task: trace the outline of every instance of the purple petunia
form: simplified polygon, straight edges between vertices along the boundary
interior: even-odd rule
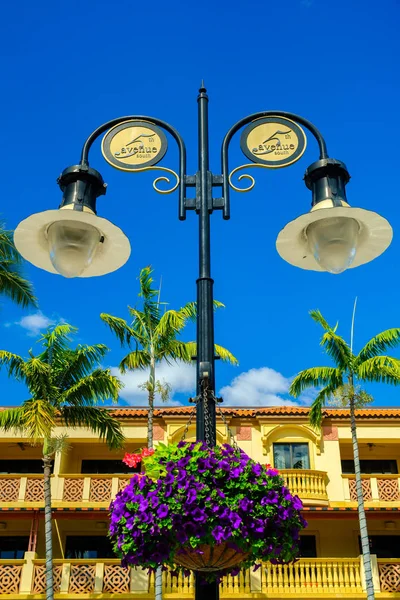
[[[162,504],[158,507],[157,511],[157,515],[160,519],[165,518],[168,514],[169,510],[167,505],[166,504]]]
[[[248,457],[244,451],[226,444],[220,447],[210,448],[204,443],[197,442],[191,443],[183,442],[176,446],[160,446],[160,452],[156,449],[151,459],[152,468],[158,459],[161,468],[159,477],[154,481],[147,475],[134,475],[125,489],[118,493],[111,505],[109,533],[116,551],[125,566],[138,566],[154,569],[156,564],[172,565],[179,563],[179,551],[203,552],[201,546],[213,540],[214,544],[226,543],[228,547],[242,555],[243,564],[218,573],[218,578],[229,571],[232,575],[242,568],[247,568],[262,560],[289,561],[295,559],[298,552],[299,531],[307,524],[300,513],[302,506],[301,500],[290,493],[279,474],[271,472]],[[146,456],[142,462],[146,470]]]

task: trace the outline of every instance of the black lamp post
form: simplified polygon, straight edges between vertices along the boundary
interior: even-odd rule
[[[120,170],[137,171],[160,169],[176,176],[176,184],[167,191],[158,188],[159,180],[170,181],[165,177],[157,178],[152,186],[160,193],[169,193],[179,188],[179,220],[185,220],[187,210],[195,210],[199,217],[199,276],[197,280],[197,414],[197,438],[212,446],[216,444],[213,290],[210,254],[210,215],[215,210],[222,210],[224,219],[230,219],[229,187],[239,191],[250,191],[256,182],[250,175],[241,175],[252,182],[246,189],[239,189],[231,182],[231,176],[241,168],[256,167],[277,168],[290,165],[301,157],[307,143],[301,125],[314,136],[319,146],[319,160],[308,167],[305,178],[306,185],[312,192],[312,210],[287,225],[277,237],[277,250],[284,259],[300,268],[338,273],[374,259],[388,247],[392,238],[392,230],[386,219],[370,211],[348,207],[345,189],[350,177],[344,163],[328,158],[325,140],[312,123],[294,114],[280,111],[257,112],[236,123],[224,137],[221,154],[221,174],[214,174],[209,170],[208,97],[202,84],[198,98],[198,172],[194,175],[186,175],[186,152],[183,140],[177,131],[167,123],[155,118],[140,116],[121,117],[103,124],[90,135],[83,146],[80,164],[65,169],[58,181],[64,196],[60,208],[35,214],[20,223],[15,233],[15,246],[25,258],[40,268],[69,277],[85,277],[101,275],[116,270],[126,262],[130,253],[129,241],[118,227],[96,215],[96,198],[106,193],[106,187],[99,172],[89,167],[88,155],[93,142],[106,131],[102,146],[103,155],[109,163]],[[245,126],[241,140],[242,150],[252,162],[229,173],[228,150],[233,135]],[[164,130],[174,138],[179,147],[179,175],[164,167],[155,166],[166,153],[167,141]],[[215,600],[219,598],[218,584],[203,584],[200,578],[196,578],[196,600]],[[195,198],[186,198],[187,188],[195,188]],[[222,197],[213,197],[213,188],[222,188]]]

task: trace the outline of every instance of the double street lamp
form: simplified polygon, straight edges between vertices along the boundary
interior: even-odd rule
[[[277,251],[284,260],[302,269],[338,273],[371,261],[385,251],[392,239],[392,229],[387,220],[376,213],[359,208],[350,208],[346,198],[346,187],[350,176],[344,163],[328,157],[326,143],[317,128],[307,120],[295,114],[279,111],[257,112],[239,121],[226,133],[221,150],[221,174],[213,174],[209,168],[208,96],[202,83],[198,97],[198,171],[193,175],[186,174],[186,151],[183,139],[173,127],[160,119],[142,116],[128,116],[115,119],[100,126],[87,139],[83,146],[80,163],[64,170],[58,180],[63,196],[59,209],[46,211],[32,215],[19,224],[14,235],[15,245],[23,257],[39,268],[68,277],[88,277],[104,275],[118,269],[126,263],[130,254],[130,243],[120,228],[96,214],[96,199],[107,192],[101,173],[89,166],[89,151],[95,140],[105,133],[102,143],[103,156],[114,167],[122,171],[139,172],[159,169],[165,173],[152,183],[156,191],[164,194],[179,190],[179,220],[185,220],[187,210],[193,210],[199,215],[199,276],[197,280],[197,384],[196,437],[211,446],[216,444],[213,290],[210,249],[210,215],[215,210],[221,210],[225,220],[230,219],[230,188],[242,192],[249,192],[256,182],[250,174],[241,174],[238,180],[247,179],[250,183],[242,189],[233,184],[232,177],[243,169],[254,167],[279,168],[288,166],[302,157],[306,147],[306,138],[303,127],[313,135],[319,145],[319,159],[305,171],[305,184],[312,193],[312,210],[288,223],[279,234],[276,243]],[[228,155],[231,139],[241,129],[241,150],[251,162],[229,171]],[[168,141],[165,131],[176,140],[179,152],[179,173],[158,165],[166,153]],[[218,599],[218,585],[204,585],[198,580],[196,584],[196,598]],[[158,188],[160,181],[171,183],[167,175],[175,177],[175,183],[167,190]],[[194,198],[187,197],[188,188],[195,188]],[[214,188],[222,191],[219,196],[213,193]]]

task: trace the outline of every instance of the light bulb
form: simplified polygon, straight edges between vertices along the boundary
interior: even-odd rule
[[[93,226],[83,222],[75,221],[62,220],[52,223],[48,229],[47,234],[51,261],[55,269],[66,278],[79,277],[92,262],[101,238],[100,232]]]
[[[307,228],[306,233],[308,240],[310,250],[313,254],[316,260],[323,269],[334,274],[338,274],[346,270],[351,264],[355,258],[359,236],[359,224],[356,219],[340,216],[342,217],[328,217],[311,223]]]

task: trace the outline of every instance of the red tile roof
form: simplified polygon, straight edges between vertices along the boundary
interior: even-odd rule
[[[249,418],[263,416],[307,416],[309,412],[309,407],[284,406],[272,407],[256,407],[252,408],[232,407],[221,407],[222,412],[231,417],[245,417]],[[357,410],[355,415],[359,418],[371,419],[382,418],[400,418],[400,408],[366,408]],[[147,417],[147,407],[142,407],[136,408],[126,407],[120,408],[110,409],[115,416],[122,419],[127,418]],[[189,415],[194,408],[191,406],[182,406],[178,407],[166,407],[156,408],[154,411],[154,417]],[[323,411],[325,418],[340,419],[344,419],[349,418],[349,409],[342,409],[328,408]]]

